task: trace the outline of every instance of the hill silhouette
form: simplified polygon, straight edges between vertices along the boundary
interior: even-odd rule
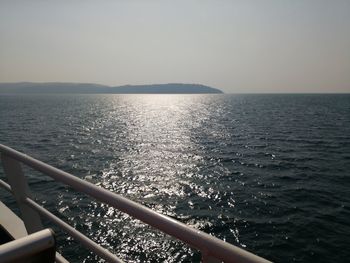
[[[49,82],[45,83],[23,82],[18,83],[0,83],[0,93],[58,93],[81,94],[147,94],[198,94],[219,93],[223,93],[221,90],[207,86],[198,84],[189,84],[177,83],[161,84],[139,85],[110,86],[88,83],[73,83]]]

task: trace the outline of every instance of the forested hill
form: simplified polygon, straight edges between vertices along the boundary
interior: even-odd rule
[[[219,93],[223,93],[221,90],[207,86],[198,84],[181,84],[177,83],[163,84],[141,85],[109,86],[87,83],[69,83],[51,82],[45,83],[23,82],[18,83],[0,83],[0,93],[59,93],[92,94],[168,94],[196,94]]]

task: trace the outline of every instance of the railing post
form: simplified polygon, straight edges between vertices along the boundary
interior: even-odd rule
[[[1,159],[3,164],[4,172],[8,179],[8,181],[12,189],[15,198],[20,209],[22,219],[24,223],[28,233],[29,234],[36,232],[43,229],[43,228],[39,214],[25,203],[24,201],[26,197],[32,197],[28,186],[27,181],[23,173],[22,168],[19,162],[9,157],[4,154],[1,154]]]

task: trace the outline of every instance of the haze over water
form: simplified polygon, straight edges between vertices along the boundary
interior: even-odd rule
[[[151,208],[273,261],[278,262],[346,262],[349,257],[350,209],[349,185],[350,157],[350,95],[229,95],[0,95],[0,142],[107,189],[139,202]],[[141,223],[115,210],[95,202],[36,172],[26,170],[31,188],[40,202],[48,209],[127,261],[134,262],[156,261],[177,262],[199,261],[200,257],[198,253]],[[57,230],[59,234],[59,242],[63,255],[74,262],[96,262],[96,258]],[[16,206],[13,199],[0,190],[0,199],[12,207]]]
[[[83,1],[56,1],[44,2],[39,0],[23,1],[18,0],[0,2],[0,82],[76,82],[105,84],[115,86],[130,84],[181,83],[197,83],[220,89],[227,93],[339,93],[350,92],[350,48],[350,0],[319,0],[315,1],[271,0],[260,1],[256,0],[202,0],[102,1],[87,0]]]

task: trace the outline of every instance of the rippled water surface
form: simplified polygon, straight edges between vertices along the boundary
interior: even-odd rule
[[[350,254],[350,95],[49,95],[0,95],[0,142],[107,189],[139,202],[153,209],[273,261],[282,262],[347,262]],[[200,260],[200,253],[113,209],[98,203],[43,175],[25,168],[33,194],[45,207],[127,261],[132,262],[187,262]],[[65,257],[74,262],[95,262],[99,259],[56,228],[59,236],[60,249]],[[15,207],[15,201],[1,189],[0,198],[11,207]],[[52,226],[49,222],[44,221],[45,225]]]

